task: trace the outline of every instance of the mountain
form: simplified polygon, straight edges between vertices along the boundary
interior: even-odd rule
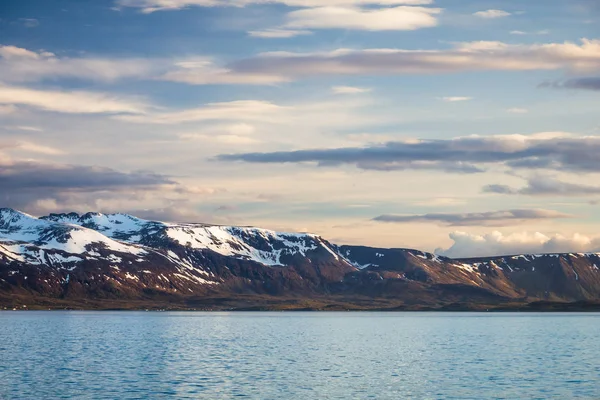
[[[381,249],[358,246],[337,246],[316,235],[300,233],[283,233],[257,228],[149,221],[124,214],[77,213],[53,214],[39,218],[11,209],[0,209],[0,306],[92,308],[293,309],[410,309],[456,307],[477,308],[504,307],[540,301],[553,302],[600,301],[600,258],[598,254],[524,255],[457,260],[409,249]]]

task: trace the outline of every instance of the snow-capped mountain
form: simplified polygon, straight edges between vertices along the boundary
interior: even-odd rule
[[[392,299],[403,304],[446,304],[452,302],[500,303],[508,301],[550,300],[555,301],[600,300],[600,257],[596,254],[528,255],[457,260],[409,249],[380,249],[357,246],[336,246],[316,235],[300,233],[282,233],[259,228],[159,222],[140,219],[127,214],[52,214],[39,218],[11,209],[0,209],[0,299],[25,298],[34,303],[56,298],[62,301],[100,301],[143,300],[169,297],[170,301],[191,297],[204,299],[227,298],[234,296],[273,296],[279,298],[343,298],[346,302],[366,304]]]

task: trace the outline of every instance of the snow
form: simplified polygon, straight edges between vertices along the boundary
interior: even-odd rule
[[[281,233],[259,228],[245,228],[226,226],[216,226],[185,224],[181,225],[169,224],[165,235],[181,245],[188,246],[194,249],[205,249],[213,251],[224,256],[229,256],[254,261],[269,266],[284,265],[281,260],[281,256],[299,254],[306,256],[309,251],[313,251],[321,247],[330,253],[334,258],[338,259],[338,254],[327,246],[317,235],[290,233]],[[254,247],[253,243],[265,248],[265,250]],[[169,254],[174,258],[174,254]]]
[[[139,278],[137,276],[133,275],[128,272],[125,275],[126,278],[129,279],[137,281],[139,281]]]
[[[441,263],[442,262],[439,256],[429,253],[423,253],[421,252],[417,253],[413,253],[409,251],[408,254],[425,260],[432,261],[437,263]]]
[[[17,211],[2,209],[0,213],[0,242],[8,242],[34,243],[41,249],[50,250],[58,250],[73,254],[84,254],[89,246],[96,246],[117,252],[140,254],[146,254],[145,250],[135,246],[118,242],[103,235],[97,231],[70,224],[61,223],[37,218]]]
[[[215,285],[219,284],[219,282],[209,281],[199,277],[189,274],[191,275],[186,275],[175,273],[173,275],[186,280],[190,281],[194,281],[203,284]]]
[[[194,249],[203,249],[210,250],[222,255],[248,260],[271,266],[279,266],[284,264],[281,257],[297,254],[306,256],[308,252],[322,248],[327,251],[337,260],[340,255],[318,236],[304,233],[281,233],[259,228],[210,225],[204,224],[178,224],[155,221],[150,221],[124,214],[112,214],[90,213],[82,215],[71,213],[69,214],[53,214],[44,218],[57,222],[81,226],[93,226],[96,231],[114,240],[131,244],[139,244],[142,239],[154,235],[164,236],[183,246],[189,246]],[[181,260],[171,250],[168,254],[170,259]],[[188,267],[195,267],[188,262]]]
[[[470,264],[461,263],[459,264],[452,264],[455,266],[463,270],[465,270],[469,272],[479,272],[478,268],[474,265]]]
[[[0,254],[11,260],[36,265],[46,264],[59,266],[64,269],[63,264],[72,264],[81,262],[86,258],[102,256],[97,250],[102,249],[118,253],[141,255],[147,254],[147,251],[139,246],[120,242],[107,237],[99,232],[70,223],[70,221],[60,222],[36,217],[10,209],[0,209]],[[115,263],[122,263],[122,258],[112,254],[106,258]],[[77,265],[71,265],[65,269],[73,270]]]

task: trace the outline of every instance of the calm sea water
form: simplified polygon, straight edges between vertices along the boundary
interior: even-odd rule
[[[81,312],[0,312],[0,399],[151,399],[158,398],[227,399],[239,397],[254,399],[508,399],[600,399],[600,314],[380,313],[233,313]]]

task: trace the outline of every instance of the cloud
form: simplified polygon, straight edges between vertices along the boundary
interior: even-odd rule
[[[127,113],[144,113],[150,106],[139,99],[133,98],[120,97],[107,94],[83,91],[63,91],[39,90],[13,86],[8,86],[0,84],[0,103],[10,107],[17,105],[28,106],[47,111],[66,113],[78,113],[83,114],[106,113],[110,114]]]
[[[289,38],[298,36],[303,35],[309,35],[313,32],[306,30],[279,29],[266,29],[263,30],[248,31],[248,35],[252,37],[265,38]]]
[[[39,26],[39,22],[37,19],[31,18],[20,18],[19,21],[24,27],[29,28],[34,28],[38,26]]]
[[[596,91],[600,91],[600,77],[583,77],[581,78],[576,78],[570,79],[566,81],[559,85],[559,87],[573,89],[579,89]]]
[[[447,102],[460,102],[472,100],[472,97],[463,97],[456,96],[452,97],[442,97],[441,100]]]
[[[499,18],[506,17],[511,15],[511,13],[501,10],[493,9],[488,9],[490,10],[476,12],[472,15],[474,15],[481,18],[490,19],[494,19]]]
[[[109,168],[62,164],[56,164],[33,161],[0,162],[0,191],[6,194],[13,191],[25,189],[39,191],[50,189],[99,190],[108,190],[120,187],[133,187],[175,184],[171,179],[163,175],[146,172],[123,173]]]
[[[594,71],[600,68],[600,40],[582,39],[580,44],[569,42],[526,45],[510,44],[499,42],[477,42],[455,43],[452,48],[440,50],[374,49],[340,49],[328,52],[312,53],[302,53],[280,52],[263,53],[253,57],[236,61],[226,66],[232,74],[252,74],[258,76],[275,76],[290,80],[295,78],[324,75],[359,75],[457,73],[471,71],[502,71],[555,70],[564,69],[576,72]]]
[[[127,212],[138,209],[141,203],[148,208],[147,212],[172,208],[180,213],[194,213],[190,210],[189,199],[214,194],[214,190],[203,188],[185,186],[175,181],[171,177],[146,171],[123,172],[103,167],[53,163],[37,161],[4,159],[0,156],[0,201],[3,205],[35,214],[60,211],[74,211],[85,212],[91,209],[106,212]]]
[[[260,142],[256,139],[251,137],[239,135],[231,134],[208,135],[206,134],[183,134],[179,137],[184,140],[194,140],[213,141],[227,144],[236,145],[245,145],[254,144]]]
[[[43,129],[38,127],[30,126],[5,126],[4,129],[9,130],[29,131],[30,132],[43,132]]]
[[[284,82],[290,79],[274,74],[238,73],[229,69],[219,66],[210,57],[158,58],[110,58],[88,57],[60,57],[52,53],[41,51],[34,51],[13,46],[0,46],[0,74],[5,81],[18,82],[30,82],[68,78],[106,82],[113,82],[124,79],[161,80],[193,84],[253,84],[263,85]]]
[[[441,9],[433,8],[406,6],[401,6],[389,8],[369,9],[350,7],[341,7],[327,6],[299,10],[288,13],[286,17],[287,21],[284,26],[288,28],[299,29],[349,29],[373,31],[392,30],[414,30],[422,28],[433,27],[437,25],[437,19],[435,15],[440,13]]]
[[[515,30],[508,32],[513,35],[546,35],[550,33],[550,31],[548,30],[543,30],[532,32],[522,31],[518,30]]]
[[[59,155],[64,154],[64,151],[55,148],[34,143],[27,141],[0,141],[0,149],[5,150],[20,150],[25,152],[41,154],[50,155]]]
[[[291,81],[304,77],[324,75],[362,75],[456,73],[472,71],[504,70],[508,71],[551,70],[563,69],[578,73],[596,71],[600,66],[600,40],[582,39],[580,44],[568,42],[527,45],[509,44],[498,42],[478,42],[456,43],[450,49],[430,50],[387,49],[342,49],[318,53],[269,52],[223,65],[208,57],[196,56],[180,58],[136,58],[60,57],[44,51],[34,51],[13,46],[0,46],[0,74],[7,82],[29,82],[67,78],[111,82],[127,79],[160,80],[200,85],[232,84],[253,85],[271,85]],[[310,9],[298,11],[314,11]]]
[[[13,46],[0,46],[0,74],[5,81],[20,82],[29,82],[47,79],[66,78],[72,78],[111,82],[120,79],[138,77],[149,77],[157,74],[157,72],[169,68],[171,61],[165,60],[158,60],[150,61],[146,59],[113,59],[89,57],[79,57],[75,58],[59,57],[52,53],[44,51],[34,51]]]
[[[217,66],[211,59],[189,59],[175,62],[170,66],[168,71],[158,76],[157,79],[168,81],[199,85],[221,84],[270,85],[289,81],[291,79],[276,73],[270,73],[238,72],[228,68]]]
[[[125,115],[113,117],[119,120],[136,123],[163,124],[173,124],[189,122],[220,120],[234,120],[269,121],[274,119],[278,113],[285,108],[266,101],[250,100],[239,100],[230,102],[210,103],[202,107],[180,111],[148,114],[149,115]]]
[[[221,161],[240,161],[254,163],[301,163],[312,162],[322,166],[354,165],[362,169],[386,170],[405,169],[432,169],[468,172],[482,172],[485,166],[492,165],[525,169],[541,169],[586,172],[600,172],[600,137],[595,136],[583,137],[570,137],[560,133],[546,133],[535,135],[476,136],[460,137],[448,140],[416,140],[404,142],[391,142],[360,147],[315,149],[258,153],[224,154],[216,158]]]
[[[586,185],[574,183],[564,182],[552,177],[536,176],[527,180],[527,186],[516,189],[506,185],[488,185],[483,188],[484,193],[508,194],[512,195],[516,194],[534,196],[576,196],[595,195],[600,194],[600,186]]]
[[[356,87],[348,86],[335,86],[331,88],[332,92],[336,94],[357,94],[370,92],[372,90],[369,88]]]
[[[571,218],[573,215],[566,214],[551,210],[537,209],[514,209],[512,210],[506,210],[477,213],[435,213],[419,215],[383,215],[373,218],[374,221],[392,223],[412,223],[417,222],[428,223],[436,223],[449,226],[504,226],[549,219]]]
[[[117,0],[115,4],[119,7],[128,7],[139,8],[144,13],[150,13],[159,11],[178,10],[194,6],[197,7],[244,7],[248,5],[259,4],[282,4],[292,7],[319,7],[323,5],[323,0]],[[424,5],[431,4],[434,0],[328,0],[327,4],[331,6],[363,6],[367,5],[374,6],[417,5]]]
[[[539,232],[531,233],[527,232],[506,234],[496,231],[483,235],[478,235],[457,231],[449,234],[454,243],[447,249],[438,249],[435,253],[453,258],[480,257],[530,254],[596,252],[600,251],[600,237],[594,237],[578,234],[567,236],[559,234],[547,235]]]
[[[529,112],[529,110],[524,108],[510,108],[506,110],[508,113],[517,114],[525,114]]]
[[[17,111],[17,107],[16,107],[13,105],[4,105],[0,104],[0,115],[6,115],[15,113]]]
[[[5,60],[18,59],[25,59],[36,60],[45,57],[49,58],[54,57],[54,53],[44,52],[36,52],[10,45],[6,46],[4,45],[0,45],[0,57]]]

